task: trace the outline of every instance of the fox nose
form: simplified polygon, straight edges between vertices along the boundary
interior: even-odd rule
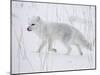
[[[28,27],[27,30],[27,31],[31,31]]]

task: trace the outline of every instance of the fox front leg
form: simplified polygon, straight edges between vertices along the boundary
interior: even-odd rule
[[[47,41],[45,40],[43,40],[38,50],[39,54],[45,45],[46,45]]]
[[[69,55],[70,54],[72,50],[71,46],[67,46],[68,51],[67,51],[66,55]]]
[[[56,52],[56,49],[54,48],[52,48],[53,42],[52,38],[51,40],[50,38],[48,41],[48,51],[51,51]]]

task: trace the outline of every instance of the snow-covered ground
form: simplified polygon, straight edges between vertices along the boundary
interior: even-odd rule
[[[95,7],[93,6],[85,6],[75,5],[51,4],[44,3],[26,2],[18,2],[14,1],[13,3],[12,1],[12,73],[23,73],[36,72],[55,71],[70,70],[87,69],[91,69],[95,68]],[[47,51],[48,47],[47,45],[44,47],[41,53],[36,53],[40,44],[41,44],[41,40],[32,32],[28,32],[27,29],[28,25],[29,27],[29,22],[32,17],[33,16],[40,16],[44,21],[51,22],[65,23],[70,25],[74,27],[80,31],[81,32],[82,32],[86,39],[92,44],[93,48],[93,50],[92,51],[85,49],[87,48],[82,48],[83,54],[83,56],[80,55],[77,50],[77,47],[73,46],[72,49],[72,51],[70,55],[67,55],[65,54],[67,50],[62,43],[58,40],[54,42],[53,47],[57,49],[57,53],[52,52],[52,51],[48,53]]]

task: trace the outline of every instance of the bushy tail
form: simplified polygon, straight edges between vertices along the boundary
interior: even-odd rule
[[[81,32],[77,31],[77,39],[80,45],[81,45],[89,50],[92,50],[92,43],[88,42],[88,40],[86,40],[84,36],[83,36]]]
[[[92,50],[92,44],[87,41],[89,40],[87,40],[83,37],[79,40],[81,40],[81,44],[85,47],[90,50]]]

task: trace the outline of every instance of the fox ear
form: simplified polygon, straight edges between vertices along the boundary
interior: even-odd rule
[[[37,21],[40,21],[40,16],[37,16]]]

